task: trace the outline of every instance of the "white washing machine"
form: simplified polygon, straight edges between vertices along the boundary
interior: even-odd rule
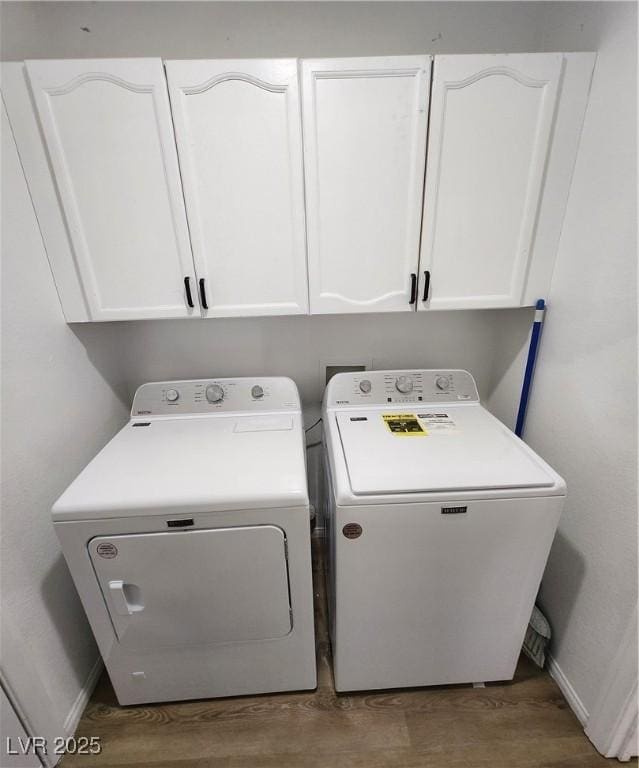
[[[145,384],[136,391],[129,423],[106,445],[53,506],[55,528],[120,703],[129,704],[315,688],[316,677],[309,513],[303,427],[298,393],[294,382],[284,377],[185,381]]]
[[[337,374],[326,388],[323,411],[326,457],[329,608],[336,689],[342,691],[508,680],[512,678],[566,493],[564,481],[533,451],[480,405],[475,382],[467,371],[413,370]]]

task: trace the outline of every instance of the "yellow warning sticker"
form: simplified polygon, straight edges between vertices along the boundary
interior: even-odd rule
[[[382,419],[391,433],[397,436],[417,436],[422,437],[428,434],[418,420],[415,414],[383,414]]]

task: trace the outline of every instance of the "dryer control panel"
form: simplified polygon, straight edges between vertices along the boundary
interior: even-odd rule
[[[253,412],[300,411],[299,395],[295,384],[291,379],[284,377],[247,377],[245,378],[228,378],[147,383],[139,387],[135,394],[131,412],[131,417],[138,418],[146,416],[199,414],[221,412]]]
[[[438,369],[414,370],[369,371],[336,374],[329,382],[325,395],[325,400],[328,407],[363,405],[375,405],[423,403],[439,403],[480,402],[475,382],[471,374],[463,370],[444,370]]]

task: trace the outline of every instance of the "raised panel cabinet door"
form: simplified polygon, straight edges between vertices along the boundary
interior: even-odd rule
[[[308,309],[302,147],[297,60],[270,60],[166,61],[166,66],[189,224],[199,285],[205,305],[204,314],[210,316],[239,316],[307,313]]]
[[[430,279],[429,292],[420,291],[419,309],[480,308],[519,306],[522,301],[549,150],[562,65],[562,54],[508,54],[500,55],[448,55],[434,57],[420,268],[423,289]]]
[[[189,307],[187,282],[194,292],[195,277],[183,201],[164,70],[160,59],[80,60],[27,61],[26,65],[75,259],[92,320],[119,320],[149,318],[200,316],[196,299]]]
[[[431,61],[429,56],[385,57],[303,61],[303,116],[309,263],[309,293],[312,313],[342,313],[414,310],[419,248]]]

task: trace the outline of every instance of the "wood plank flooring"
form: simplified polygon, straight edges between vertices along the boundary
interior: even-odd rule
[[[317,691],[119,708],[107,675],[103,674],[78,727],[76,736],[100,736],[103,751],[97,756],[66,756],[60,764],[65,768],[243,768],[592,768],[611,764],[594,750],[552,679],[522,656],[514,682],[489,685],[483,689],[460,686],[336,695],[333,688],[328,637],[323,564],[318,540],[314,538],[314,572],[319,682]]]

